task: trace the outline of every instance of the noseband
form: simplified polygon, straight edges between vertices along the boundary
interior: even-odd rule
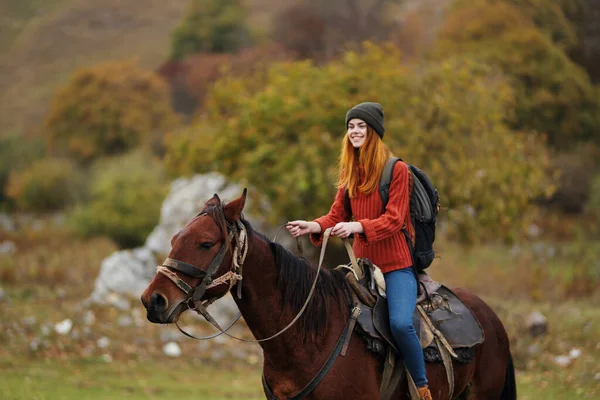
[[[238,297],[241,298],[242,266],[248,250],[247,232],[245,227],[242,222],[238,221],[228,227],[228,236],[230,241],[235,241],[235,246],[233,252],[232,268],[226,273],[221,276],[214,279],[214,275],[221,265],[228,247],[225,241],[205,271],[194,265],[170,258],[166,258],[162,265],[157,267],[157,273],[163,274],[177,285],[187,296],[186,302],[189,308],[195,310],[204,309],[205,305],[202,303],[211,303],[218,298],[203,300],[202,299],[207,289],[229,282],[230,290],[237,281],[238,283]],[[177,271],[194,278],[201,279],[200,284],[194,288],[189,285],[172,271]],[[202,213],[197,216],[205,215],[207,213]]]

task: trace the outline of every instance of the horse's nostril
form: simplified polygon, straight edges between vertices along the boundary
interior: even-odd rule
[[[151,305],[156,311],[160,312],[164,311],[167,307],[168,302],[167,301],[165,297],[160,294],[156,293],[154,294],[153,294],[150,300]]]

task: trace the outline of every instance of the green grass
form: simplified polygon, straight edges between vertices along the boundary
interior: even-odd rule
[[[42,362],[36,361],[20,366],[0,366],[0,398],[7,400],[18,400],[33,399],[46,400],[81,399],[117,399],[126,398],[130,400],[145,399],[179,399],[184,400],[261,399],[260,371],[257,367],[253,368],[234,365],[217,369],[212,365],[195,365],[186,361],[170,360],[152,363],[133,362],[123,363],[107,363],[101,360],[93,361],[74,360],[65,362],[55,361]]]

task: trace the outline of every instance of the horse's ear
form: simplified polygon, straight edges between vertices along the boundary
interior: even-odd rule
[[[244,188],[242,195],[238,198],[228,203],[224,208],[224,213],[225,217],[229,222],[233,222],[239,220],[242,214],[245,205],[247,192],[247,188]]]
[[[221,204],[221,200],[217,194],[215,193],[211,199],[206,202],[204,207],[214,206],[218,206]]]

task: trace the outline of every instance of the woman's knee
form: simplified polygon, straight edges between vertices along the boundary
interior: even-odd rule
[[[390,318],[390,326],[393,333],[395,337],[400,336],[406,336],[414,334],[415,330],[412,321],[402,318]]]

